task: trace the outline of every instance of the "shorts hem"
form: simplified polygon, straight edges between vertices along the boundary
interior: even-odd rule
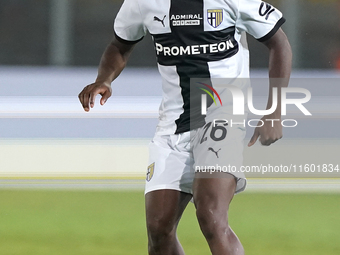
[[[237,187],[239,183],[243,185],[242,186],[235,190],[235,195],[242,192],[246,189],[247,183],[247,179],[245,178],[239,178],[237,181]]]
[[[192,195],[192,190],[188,189],[182,189],[177,186],[169,185],[157,185],[149,188],[145,188],[144,195],[145,195],[150,192],[158,190],[174,190],[190,194]]]

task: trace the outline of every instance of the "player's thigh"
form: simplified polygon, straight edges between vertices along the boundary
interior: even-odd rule
[[[213,213],[217,213],[221,215],[226,215],[230,203],[234,195],[236,188],[237,183],[236,179],[233,175],[226,173],[216,173],[212,174],[208,173],[196,173],[195,179],[193,185],[193,196],[195,205],[197,209],[204,213],[205,209],[209,214]]]
[[[204,127],[199,129],[193,145],[193,151],[195,175],[193,189],[194,202],[198,212],[203,211],[207,208],[215,213],[221,212],[225,214],[235,193],[243,190],[245,186],[245,178],[243,173],[239,171],[242,164],[243,156],[243,147],[245,130],[236,126],[232,127],[223,122],[214,124],[210,121]]]
[[[164,189],[162,190],[157,190],[149,192],[145,195],[146,218],[147,222],[147,227],[149,232],[163,232],[168,233],[172,231],[176,227],[181,216],[192,196],[191,194],[182,192],[177,190]]]

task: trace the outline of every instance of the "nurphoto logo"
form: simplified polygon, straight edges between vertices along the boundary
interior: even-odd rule
[[[253,92],[251,86],[247,90],[247,101],[245,100],[245,96],[241,88],[231,85],[227,85],[222,88],[224,89],[228,89],[232,96],[232,109],[233,115],[241,116],[246,114],[245,109],[245,102],[247,103],[248,110],[255,115],[261,116],[265,116],[274,113],[278,106],[278,88],[272,88],[272,99],[273,97],[271,108],[264,110],[255,109],[253,102]],[[281,115],[286,117],[287,113],[287,105],[291,104],[296,106],[305,116],[313,116],[308,110],[303,104],[305,104],[311,100],[311,94],[309,90],[302,88],[290,87],[281,88]],[[223,106],[222,100],[220,94],[211,86],[207,84],[198,82],[206,88],[199,88],[205,93],[201,95],[201,114],[206,116],[207,112],[207,94],[211,97],[216,106],[218,104],[215,99],[215,95],[217,97],[221,106]],[[293,127],[297,126],[297,121],[293,119],[286,119],[281,121],[282,126],[287,127]],[[252,119],[247,122],[250,127],[256,127],[264,125],[264,120],[257,119]],[[225,120],[215,120],[214,124],[218,122],[222,122],[231,124],[231,126],[237,124],[242,124],[245,126],[246,121],[245,118],[243,122],[236,122]],[[300,94],[304,96],[301,98],[287,98],[289,93]],[[277,119],[266,119],[266,121],[271,121],[273,127],[275,121],[280,121]],[[288,125],[287,122],[293,122],[293,125]],[[257,125],[252,125],[251,123],[255,122],[256,121]]]

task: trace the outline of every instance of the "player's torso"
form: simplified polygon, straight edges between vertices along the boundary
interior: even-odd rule
[[[144,26],[153,37],[159,70],[163,78],[163,99],[160,109],[160,118],[159,129],[167,133],[178,133],[202,126],[205,118],[199,112],[199,104],[195,108],[189,100],[201,95],[193,95],[190,83],[190,78],[209,78],[238,77],[244,74],[248,67],[248,59],[240,42],[241,32],[236,30],[237,10],[237,1],[230,0],[138,0]],[[193,119],[197,119],[193,125]]]

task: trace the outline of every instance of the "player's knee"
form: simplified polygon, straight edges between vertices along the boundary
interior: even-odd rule
[[[159,254],[171,244],[175,237],[174,231],[175,233],[175,227],[167,221],[163,219],[160,220],[158,219],[147,220],[148,242],[148,246],[149,254]]]
[[[213,209],[209,209],[209,207],[202,207],[204,208],[197,207],[196,214],[201,230],[207,240],[212,239],[216,238],[215,237],[228,232],[229,228],[227,218],[225,214],[224,213],[222,214],[218,212],[219,211]]]
[[[170,238],[173,234],[175,227],[173,223],[171,223],[171,221],[167,219],[159,219],[153,218],[155,219],[148,220],[147,223],[147,227],[149,239],[151,239],[156,242],[160,241],[164,239]]]

